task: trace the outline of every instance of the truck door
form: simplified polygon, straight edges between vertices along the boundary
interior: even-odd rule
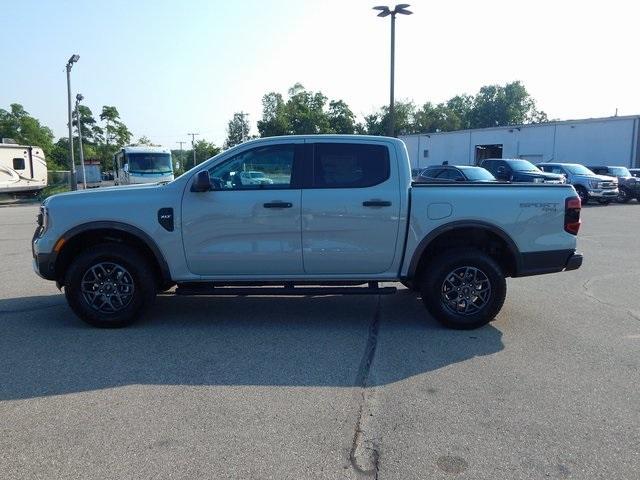
[[[298,164],[303,145],[303,140],[255,147],[243,151],[209,169],[209,174],[215,190],[207,192],[190,192],[190,182],[184,194],[182,207],[183,241],[189,270],[193,273],[208,276],[250,276],[302,274],[301,229],[300,225],[301,195]],[[241,180],[250,173],[251,182]]]
[[[390,150],[385,143],[364,143],[315,140],[307,150],[311,155],[312,170],[309,188],[305,188],[302,193],[302,238],[304,270],[307,274],[335,274],[372,275],[386,272],[392,267],[397,248],[399,226],[400,202],[399,174],[395,152]]]

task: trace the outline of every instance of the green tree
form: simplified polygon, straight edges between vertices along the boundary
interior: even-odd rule
[[[324,109],[327,99],[321,92],[316,92],[308,91],[299,83],[297,83],[289,89],[289,99],[286,104],[285,109],[291,134],[311,134],[330,133],[330,128],[329,119]]]
[[[470,128],[479,128],[522,124],[534,122],[546,121],[546,113],[537,110],[535,102],[526,89],[518,80],[504,86],[492,85],[482,87],[474,99],[470,115]]]
[[[261,137],[268,137],[272,136],[285,135],[289,133],[290,129],[288,118],[285,112],[285,103],[281,94],[274,92],[270,92],[263,96],[262,102],[263,106],[263,112],[262,119],[257,122],[257,127]]]
[[[82,131],[83,143],[96,143],[102,140],[103,130],[97,123],[90,108],[84,105],[79,105],[77,114],[80,118],[80,123],[82,127]],[[73,113],[74,118],[73,123],[77,130],[78,120],[75,110]]]
[[[397,101],[395,104],[395,131],[396,135],[403,134],[415,133],[414,118],[416,112],[416,108],[414,103],[410,101]],[[359,124],[357,128],[357,132],[372,135],[386,135],[388,130],[389,116],[389,106],[384,106],[379,111],[364,117],[364,124]]]
[[[53,150],[53,142],[54,136],[51,129],[43,125],[26,111],[22,105],[15,103],[10,105],[9,111],[0,108],[0,138],[11,138],[24,145],[32,145],[41,147],[52,168],[56,167],[54,159],[50,157]]]
[[[101,162],[102,168],[108,170],[113,168],[113,156],[118,149],[130,143],[132,134],[121,120],[118,110],[115,106],[108,106],[104,105],[100,115],[100,120],[106,123],[103,131],[97,151],[98,156]]]
[[[355,131],[355,116],[347,104],[343,100],[329,101],[329,109],[327,115],[329,125],[329,129],[332,133],[345,134],[353,134]]]
[[[249,138],[250,126],[247,113],[243,112],[236,112],[228,123],[227,133],[227,137],[222,148],[227,149],[244,142]]]
[[[149,137],[143,135],[143,136],[138,139],[133,145],[138,146],[143,146],[158,147],[161,145],[155,144],[148,138]]]
[[[263,111],[262,119],[256,123],[261,137],[292,134],[350,133],[356,131],[355,116],[344,100],[331,100],[327,108],[327,98],[322,92],[307,91],[301,83],[297,83],[288,90],[288,97],[285,101],[282,95],[276,92],[271,92],[262,97]],[[358,125],[358,129],[364,128]]]
[[[208,159],[218,154],[223,150],[214,144],[203,139],[196,141],[194,145],[196,154],[196,163],[199,164]],[[180,165],[184,171],[188,170],[194,167],[193,154],[194,149],[193,149],[183,151],[183,159],[184,165]]]

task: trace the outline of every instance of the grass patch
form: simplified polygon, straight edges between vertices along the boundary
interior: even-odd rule
[[[51,185],[53,186],[48,186],[41,190],[37,196],[37,198],[41,201],[53,195],[70,191],[69,185]]]

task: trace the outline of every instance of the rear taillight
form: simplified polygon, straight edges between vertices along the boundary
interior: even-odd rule
[[[581,222],[580,217],[581,205],[581,201],[579,197],[570,197],[565,199],[565,206],[564,227],[565,231],[573,235],[577,235],[580,228]]]

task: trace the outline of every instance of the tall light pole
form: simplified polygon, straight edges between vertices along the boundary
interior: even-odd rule
[[[73,145],[72,122],[71,90],[70,79],[70,74],[73,64],[79,60],[80,56],[75,54],[70,57],[66,66],[66,67],[68,98],[68,123],[69,143],[70,161],[71,165],[70,184],[71,190],[77,190],[77,183],[74,156]]]
[[[79,151],[82,171],[83,185],[83,189],[87,190],[86,189],[86,174],[85,169],[83,147],[82,134],[81,127],[82,129],[81,119],[79,111],[79,105],[83,98],[82,94],[76,94],[75,113],[76,118],[79,144]]]
[[[186,135],[191,135],[192,137],[192,143],[193,161],[193,165],[195,168],[196,164],[196,160],[195,141],[195,136],[201,135],[198,133],[189,133]]]
[[[384,17],[391,16],[391,31],[390,76],[390,90],[389,113],[389,118],[387,128],[387,135],[392,137],[395,136],[395,111],[394,88],[395,60],[395,22],[397,14],[406,15],[410,15],[414,13],[406,9],[411,5],[407,4],[397,4],[392,11],[388,6],[377,6],[372,8],[379,11],[377,17]]]

